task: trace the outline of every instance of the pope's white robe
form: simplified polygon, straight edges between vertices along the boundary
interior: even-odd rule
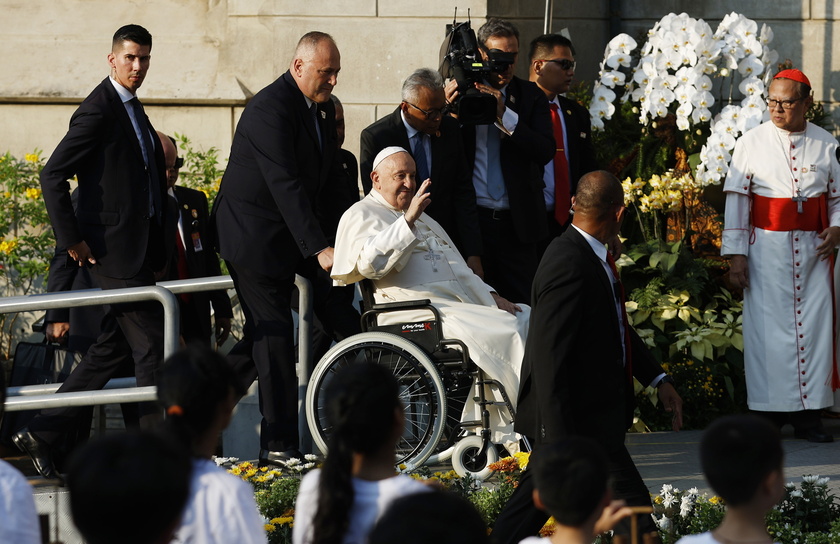
[[[799,192],[809,199],[827,195],[829,226],[840,226],[840,169],[837,140],[823,129],[808,123],[805,131],[793,133],[778,128],[771,122],[766,122],[741,136],[736,145],[724,189],[727,194],[722,255],[747,255],[749,286],[744,292],[743,326],[745,366],[749,408],[754,410],[787,412],[818,409],[833,405],[832,378],[835,363],[833,329],[834,301],[832,289],[833,278],[830,260],[819,260],[816,249],[821,242],[816,231],[777,231],[754,228],[750,222],[750,195],[789,200]]]
[[[469,349],[470,358],[490,377],[502,383],[511,401],[515,406],[530,309],[521,303],[522,312],[513,315],[497,307],[491,293],[492,289],[470,270],[452,241],[440,225],[426,214],[422,214],[411,230],[402,211],[393,208],[376,190],[372,190],[365,198],[348,209],[341,218],[337,232],[332,277],[337,285],[346,285],[368,278],[374,281],[376,303],[428,299],[441,312],[443,337],[462,340]],[[513,439],[512,423],[504,414],[491,407],[491,422],[495,432],[494,442],[504,442]],[[398,317],[387,318],[402,322],[429,318],[428,314],[409,316],[401,312]],[[464,419],[479,418],[475,412]],[[470,402],[467,410],[475,410]]]

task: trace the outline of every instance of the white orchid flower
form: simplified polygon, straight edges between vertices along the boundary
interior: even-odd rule
[[[600,82],[607,87],[612,88],[624,85],[626,77],[624,73],[616,70],[612,70],[604,73],[601,77]]]
[[[744,77],[757,76],[764,70],[764,63],[755,55],[749,55],[740,62],[738,66],[738,70]]]
[[[711,111],[707,108],[703,107],[698,107],[693,110],[692,115],[692,121],[696,124],[704,123],[710,121],[712,117]]]
[[[621,33],[616,36],[609,42],[608,47],[613,51],[620,52],[626,54],[628,54],[637,48],[637,42],[629,35],[625,33]]]
[[[767,46],[774,39],[774,34],[771,28],[767,25],[763,24],[760,32],[759,39],[763,45]]]

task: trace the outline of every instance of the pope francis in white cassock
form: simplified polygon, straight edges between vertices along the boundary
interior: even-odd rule
[[[374,160],[373,188],[365,198],[348,209],[341,218],[337,232],[332,277],[337,285],[352,284],[368,277],[374,282],[376,303],[428,299],[441,312],[443,337],[459,339],[468,346],[470,357],[488,376],[502,383],[511,400],[515,404],[519,383],[519,373],[528,327],[530,307],[512,303],[499,296],[470,269],[450,238],[437,222],[422,212],[431,200],[428,191],[430,181],[426,180],[415,194],[415,164],[408,152],[398,147],[390,147],[381,151]],[[495,442],[512,441],[514,437],[511,423],[494,413]],[[409,321],[401,312],[400,321]]]
[[[744,289],[743,336],[749,409],[765,412],[788,412],[798,437],[817,442],[829,442],[833,438],[822,429],[818,410],[833,405],[833,388],[839,386],[834,341],[833,251],[840,239],[840,152],[837,140],[824,130],[806,121],[804,115],[812,101],[808,79],[799,70],[785,70],[775,76],[768,93],[769,121],[745,133],[737,142],[724,188],[726,195],[725,228],[722,241],[722,254],[731,256],[731,279]]]

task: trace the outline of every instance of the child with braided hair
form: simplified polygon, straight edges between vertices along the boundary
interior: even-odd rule
[[[397,498],[414,493],[429,491],[428,486],[395,471],[395,447],[404,429],[404,409],[399,398],[399,388],[395,378],[385,367],[367,362],[346,367],[336,374],[326,390],[327,410],[332,431],[328,445],[329,450],[322,467],[307,474],[302,481],[296,504],[293,544],[360,544],[366,542],[368,533],[389,504]]]

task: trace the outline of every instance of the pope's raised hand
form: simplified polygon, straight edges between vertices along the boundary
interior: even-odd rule
[[[412,199],[408,209],[405,213],[405,219],[409,226],[413,228],[415,222],[431,202],[430,195],[428,191],[431,184],[431,179],[426,179],[422,184]]]

